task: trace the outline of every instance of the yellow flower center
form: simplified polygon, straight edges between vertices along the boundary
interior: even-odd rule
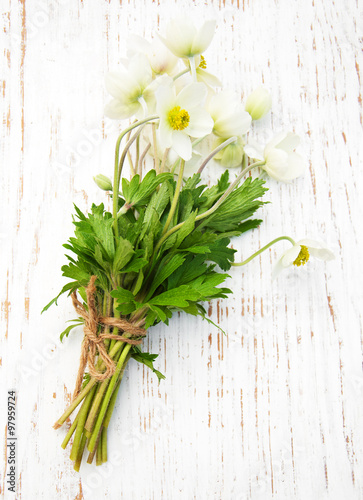
[[[200,57],[200,61],[199,68],[204,69],[206,69],[207,68],[207,64],[206,60],[202,54]]]
[[[307,261],[308,262],[310,255],[307,247],[303,245],[301,245],[301,248],[299,253],[297,257],[293,263],[293,265],[298,266],[305,265]]]
[[[183,109],[180,108],[180,106],[175,106],[168,114],[168,120],[171,127],[175,130],[183,130],[189,125],[190,117],[187,111]]]

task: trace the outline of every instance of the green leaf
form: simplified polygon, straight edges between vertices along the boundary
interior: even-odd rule
[[[60,341],[62,342],[65,335],[67,338],[71,330],[78,326],[82,325],[84,323],[83,319],[76,319],[74,320],[69,320],[76,323],[75,324],[68,326],[60,335]]]
[[[156,289],[177,269],[184,263],[185,259],[182,254],[176,254],[170,258],[168,254],[166,259],[164,258],[161,262],[157,271],[154,277],[147,296],[144,301],[148,301],[150,297],[151,298]]]
[[[207,246],[193,246],[182,250],[183,252],[187,252],[195,254],[206,254],[211,252],[210,248]],[[211,260],[210,258],[209,260]]]
[[[132,357],[137,361],[143,364],[149,368],[157,375],[159,382],[164,379],[166,378],[161,372],[155,369],[153,363],[158,356],[157,354],[146,353],[141,351],[137,346],[133,346],[133,348]]]
[[[41,312],[41,314],[47,310],[52,306],[50,305],[56,304],[57,306],[57,301],[60,296],[64,293],[68,291],[71,293],[79,287],[79,285],[78,281],[74,281],[65,285],[57,296],[50,301],[43,309]]]
[[[113,219],[111,215],[107,212],[103,213],[104,208],[102,203],[100,206],[92,205],[92,211],[93,213],[89,215],[89,221],[92,227],[94,234],[105,250],[106,254],[111,261],[113,259],[115,252],[113,229],[112,230]]]
[[[221,269],[225,271],[230,269],[231,264],[234,260],[234,254],[236,250],[229,248],[228,245],[230,241],[227,237],[222,239],[218,239],[214,244],[209,246],[210,252],[208,256],[208,260],[215,262]]]
[[[138,206],[143,205],[148,202],[150,197],[154,192],[159,185],[163,183],[167,180],[173,180],[173,175],[169,173],[163,173],[156,175],[155,170],[151,169],[146,175],[142,181],[136,193],[133,198],[133,204]]]
[[[119,287],[115,290],[111,291],[111,296],[121,303],[125,302],[125,303],[129,302],[133,302],[135,298],[132,292],[121,287]]]
[[[149,300],[149,304],[154,305],[181,307],[185,307],[189,305],[188,301],[194,301],[200,299],[201,294],[190,286],[183,285],[176,288],[162,293],[156,296]]]
[[[129,263],[135,253],[132,245],[127,239],[119,238],[117,247],[114,258],[112,269],[114,274],[116,274],[123,269],[125,265]]]
[[[77,281],[83,285],[85,285],[89,282],[90,278],[90,274],[88,272],[78,266],[81,263],[77,263],[77,266],[72,263],[71,263],[68,265],[64,265],[61,269],[64,277],[68,277]]]
[[[257,199],[263,196],[266,190],[263,186],[264,181],[257,178],[253,182],[249,176],[242,185],[234,190],[216,210],[210,215],[203,219],[198,227],[200,229],[205,228],[209,228],[216,232],[222,232],[238,230],[240,223],[254,214],[259,207],[265,203]]]

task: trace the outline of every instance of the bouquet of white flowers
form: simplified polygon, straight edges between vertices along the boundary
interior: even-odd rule
[[[121,71],[107,74],[106,87],[113,99],[106,105],[106,116],[119,120],[134,119],[121,133],[116,144],[113,182],[104,175],[95,176],[95,183],[112,197],[112,213],[106,210],[104,204],[92,206],[91,213],[85,214],[75,206],[75,233],[64,246],[73,255],[66,255],[69,263],[62,267],[63,275],[71,280],[45,308],[49,307],[62,293],[69,292],[78,317],[61,335],[61,341],[75,326],[84,325],[84,335],[80,364],[72,403],[55,424],[55,428],[62,426],[75,409],[81,406],[63,441],[64,449],[74,434],[71,457],[78,471],[86,446],[89,452],[88,463],[96,456],[97,466],[107,460],[107,430],[125,368],[131,358],[150,367],[160,380],[165,377],[153,367],[156,354],[143,352],[140,347],[148,329],[162,322],[167,323],[176,310],[209,320],[202,303],[218,298],[226,298],[232,290],[219,286],[227,279],[230,267],[243,265],[278,241],[285,240],[292,244],[275,266],[274,274],[289,265],[303,266],[312,255],[326,261],[334,257],[322,244],[309,240],[296,241],[281,235],[239,264],[234,262],[234,250],[229,247],[230,239],[258,227],[262,221],[253,217],[266,190],[263,178],[253,178],[247,174],[254,169],[283,182],[290,181],[304,173],[304,160],[295,150],[300,141],[294,133],[279,133],[261,150],[248,136],[252,120],[258,120],[271,109],[271,97],[264,88],[255,89],[243,105],[238,97],[228,90],[214,90],[221,86],[218,79],[207,71],[207,60],[203,55],[212,40],[216,22],[207,20],[198,30],[188,18],[169,22],[165,37],[161,36],[151,43],[135,36],[131,39],[128,57]],[[237,173],[232,183],[227,169],[217,183],[209,187],[201,183],[203,171],[212,158]],[[131,179],[122,177],[125,160],[130,165]],[[210,145],[210,152],[203,157],[197,148]]]

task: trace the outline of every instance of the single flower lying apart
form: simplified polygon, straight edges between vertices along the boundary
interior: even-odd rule
[[[298,267],[306,264],[311,256],[313,256],[321,260],[326,261],[333,260],[335,257],[332,251],[317,241],[309,239],[302,239],[296,243],[291,248],[284,252],[275,265],[273,272],[273,279],[284,269],[293,265]]]
[[[171,148],[184,160],[189,160],[192,155],[192,146],[190,137],[199,138],[209,134],[212,130],[213,126],[213,121],[207,111],[202,107],[208,91],[203,83],[191,83],[185,87],[176,95],[174,88],[164,85],[159,87],[156,92],[157,106],[157,113],[160,118],[159,128],[160,134],[160,142],[164,148]]]

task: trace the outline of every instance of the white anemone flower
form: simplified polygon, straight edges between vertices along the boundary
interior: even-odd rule
[[[152,114],[155,103],[155,91],[157,87],[161,82],[162,77],[154,81],[150,64],[146,56],[140,53],[129,61],[128,67],[118,72],[112,72],[106,75],[106,88],[113,98],[105,107],[105,115],[114,119],[123,119],[128,118],[134,115],[138,118],[144,117],[148,112]]]
[[[214,134],[225,139],[235,136],[241,136],[247,133],[251,125],[251,117],[249,113],[243,109],[242,105],[235,94],[229,91],[221,91],[212,97],[207,104],[207,108],[214,122],[213,131]]]
[[[264,151],[255,143],[251,141],[245,147],[246,154],[251,158],[265,162],[261,167],[269,176],[278,181],[288,182],[302,175],[306,168],[305,160],[297,153],[293,150],[300,144],[300,138],[295,134],[291,132],[281,132],[274,137],[266,146]]]
[[[186,161],[190,160],[192,156],[192,146],[190,137],[200,138],[206,136],[212,131],[213,125],[213,121],[207,111],[202,107],[207,93],[206,87],[201,83],[191,83],[185,87],[176,95],[174,87],[162,85],[157,89],[156,94],[157,103],[156,108],[160,120],[159,124],[160,140],[163,148],[172,148],[180,157]]]
[[[298,267],[307,263],[311,255],[323,261],[329,261],[334,259],[335,257],[332,251],[318,241],[307,239],[302,239],[282,254],[282,255],[275,265],[273,272],[273,279],[284,269],[293,265]]]
[[[137,35],[131,35],[128,40],[128,55],[132,57],[138,54],[144,54],[148,59],[154,76],[165,74],[174,75],[178,59],[159,39],[154,39],[152,43]]]
[[[186,17],[171,20],[167,26],[165,39],[159,35],[161,40],[169,49],[172,53],[178,57],[184,57],[191,58],[204,52],[210,44],[214,34],[216,24],[216,20],[208,20],[197,30],[192,20]]]

